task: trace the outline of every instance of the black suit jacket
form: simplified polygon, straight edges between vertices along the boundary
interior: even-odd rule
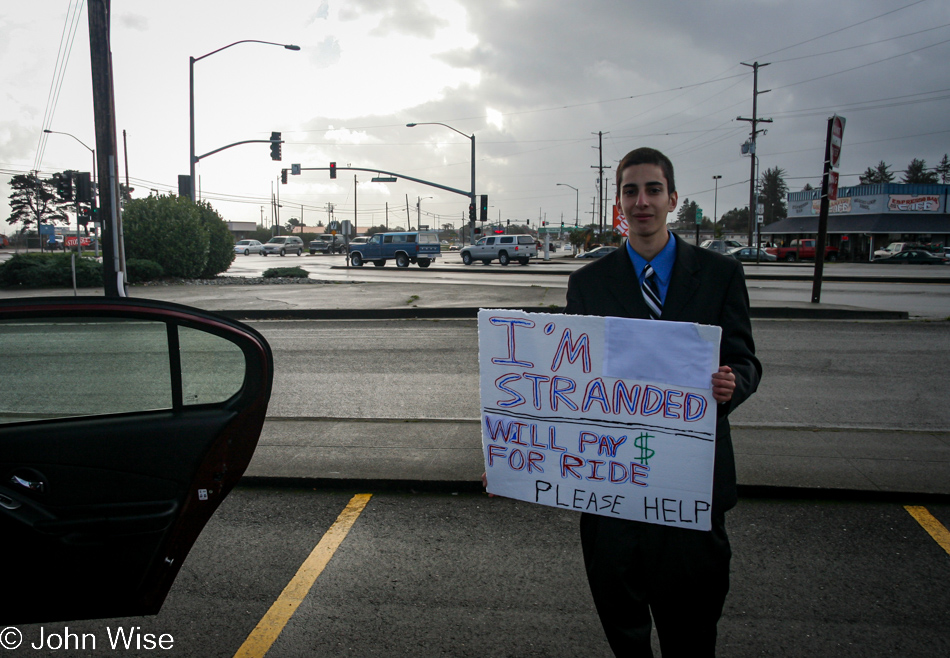
[[[729,365],[736,377],[736,389],[730,403],[718,405],[713,497],[713,513],[722,512],[734,506],[737,500],[735,463],[727,414],[756,391],[761,375],[761,364],[756,357],[749,313],[749,300],[741,263],[737,260],[694,246],[677,237],[675,264],[661,316],[661,320],[699,323],[721,327],[720,365]],[[565,312],[571,314],[649,319],[649,311],[643,298],[632,262],[625,246],[574,272],[569,279]]]

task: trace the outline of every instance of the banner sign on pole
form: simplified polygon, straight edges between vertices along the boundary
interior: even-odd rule
[[[617,204],[613,204],[613,230],[624,237],[628,237],[628,223],[622,212],[621,207]]]
[[[481,309],[478,316],[482,437],[488,492],[524,501],[650,523],[702,530],[710,530],[717,407],[711,391],[711,375],[718,370],[720,327],[687,323]]]
[[[843,133],[845,126],[846,118],[835,115],[833,118],[831,138],[831,149],[830,156],[832,168],[837,168],[839,164],[842,147]]]

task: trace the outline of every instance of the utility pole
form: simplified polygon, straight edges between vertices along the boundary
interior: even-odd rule
[[[753,105],[752,118],[737,117],[737,120],[751,122],[752,127],[750,144],[751,158],[749,219],[748,245],[753,247],[753,231],[757,221],[757,201],[755,192],[756,188],[756,151],[755,147],[757,134],[764,131],[757,130],[757,123],[771,123],[773,119],[758,119],[757,114],[757,95],[766,93],[772,90],[757,91],[757,74],[760,67],[768,66],[769,63],[761,64],[755,61],[753,64],[741,63],[743,65],[753,68],[754,74]]]
[[[358,233],[357,224],[357,175],[354,175],[354,214],[353,229],[354,235]]]
[[[598,212],[598,223],[600,232],[603,233],[604,229],[604,201],[605,197],[604,172],[602,145],[602,138],[605,133],[598,132],[599,143],[597,147],[591,147],[599,150],[599,164],[590,168],[598,169],[598,201],[599,205]],[[612,168],[608,165],[607,169]]]
[[[119,186],[110,28],[111,5],[110,0],[90,0],[87,6],[96,144],[98,179],[101,187],[99,199],[101,223],[104,229],[103,242],[103,264],[104,292],[106,297],[126,297],[125,258],[119,199]]]

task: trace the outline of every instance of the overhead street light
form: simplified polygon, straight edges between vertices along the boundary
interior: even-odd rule
[[[87,145],[81,140],[75,136],[69,133],[44,129],[43,132],[49,134],[59,134],[69,136],[79,143],[91,152],[93,161],[92,164],[92,179],[95,183],[96,168],[95,150]]]
[[[476,208],[476,188],[475,165],[475,134],[468,135],[447,124],[439,122],[417,122],[412,123],[407,123],[406,126],[412,128],[421,125],[439,125],[450,129],[471,140],[471,176],[470,199],[470,208]],[[470,217],[470,234],[471,244],[475,243],[474,232],[474,226],[475,222]]]
[[[243,43],[257,43],[282,47],[288,50],[299,51],[300,47],[296,45],[279,43],[257,40],[240,40],[227,45],[199,57],[189,57],[189,87],[190,143],[189,165],[190,181],[190,194],[192,202],[196,202],[195,165],[197,161],[195,149],[194,89],[194,64],[198,61],[217,53],[232,46]]]
[[[96,184],[96,159],[95,150],[90,147],[77,137],[69,133],[44,129],[43,132],[47,134],[59,134],[68,136],[75,140],[88,150],[89,150],[92,156],[92,171],[91,169],[92,185],[93,205],[95,205]],[[78,253],[82,255],[82,244],[81,244],[79,223],[80,219],[78,210],[79,206],[77,196],[77,224],[76,228],[77,246]],[[96,253],[98,257],[99,246],[97,238],[96,243]]]
[[[567,184],[557,183],[556,186],[566,186],[571,188],[575,190],[576,194],[576,201],[575,224],[575,228],[578,228],[579,208],[579,189]]]

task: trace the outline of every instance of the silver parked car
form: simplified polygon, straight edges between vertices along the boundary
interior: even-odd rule
[[[272,254],[278,254],[283,257],[289,253],[301,256],[304,250],[304,244],[301,238],[297,236],[275,236],[263,245],[261,254],[265,256]]]
[[[257,240],[249,239],[237,241],[234,247],[234,253],[239,254],[250,255],[251,253],[260,254],[263,248],[262,243]]]
[[[700,247],[721,253],[725,253],[732,249],[744,246],[740,242],[733,240],[710,239],[703,241],[700,245]]]
[[[763,248],[758,249],[758,259],[755,247],[737,247],[727,251],[725,255],[729,256],[744,262],[773,262],[777,261],[777,257],[769,253]]]

